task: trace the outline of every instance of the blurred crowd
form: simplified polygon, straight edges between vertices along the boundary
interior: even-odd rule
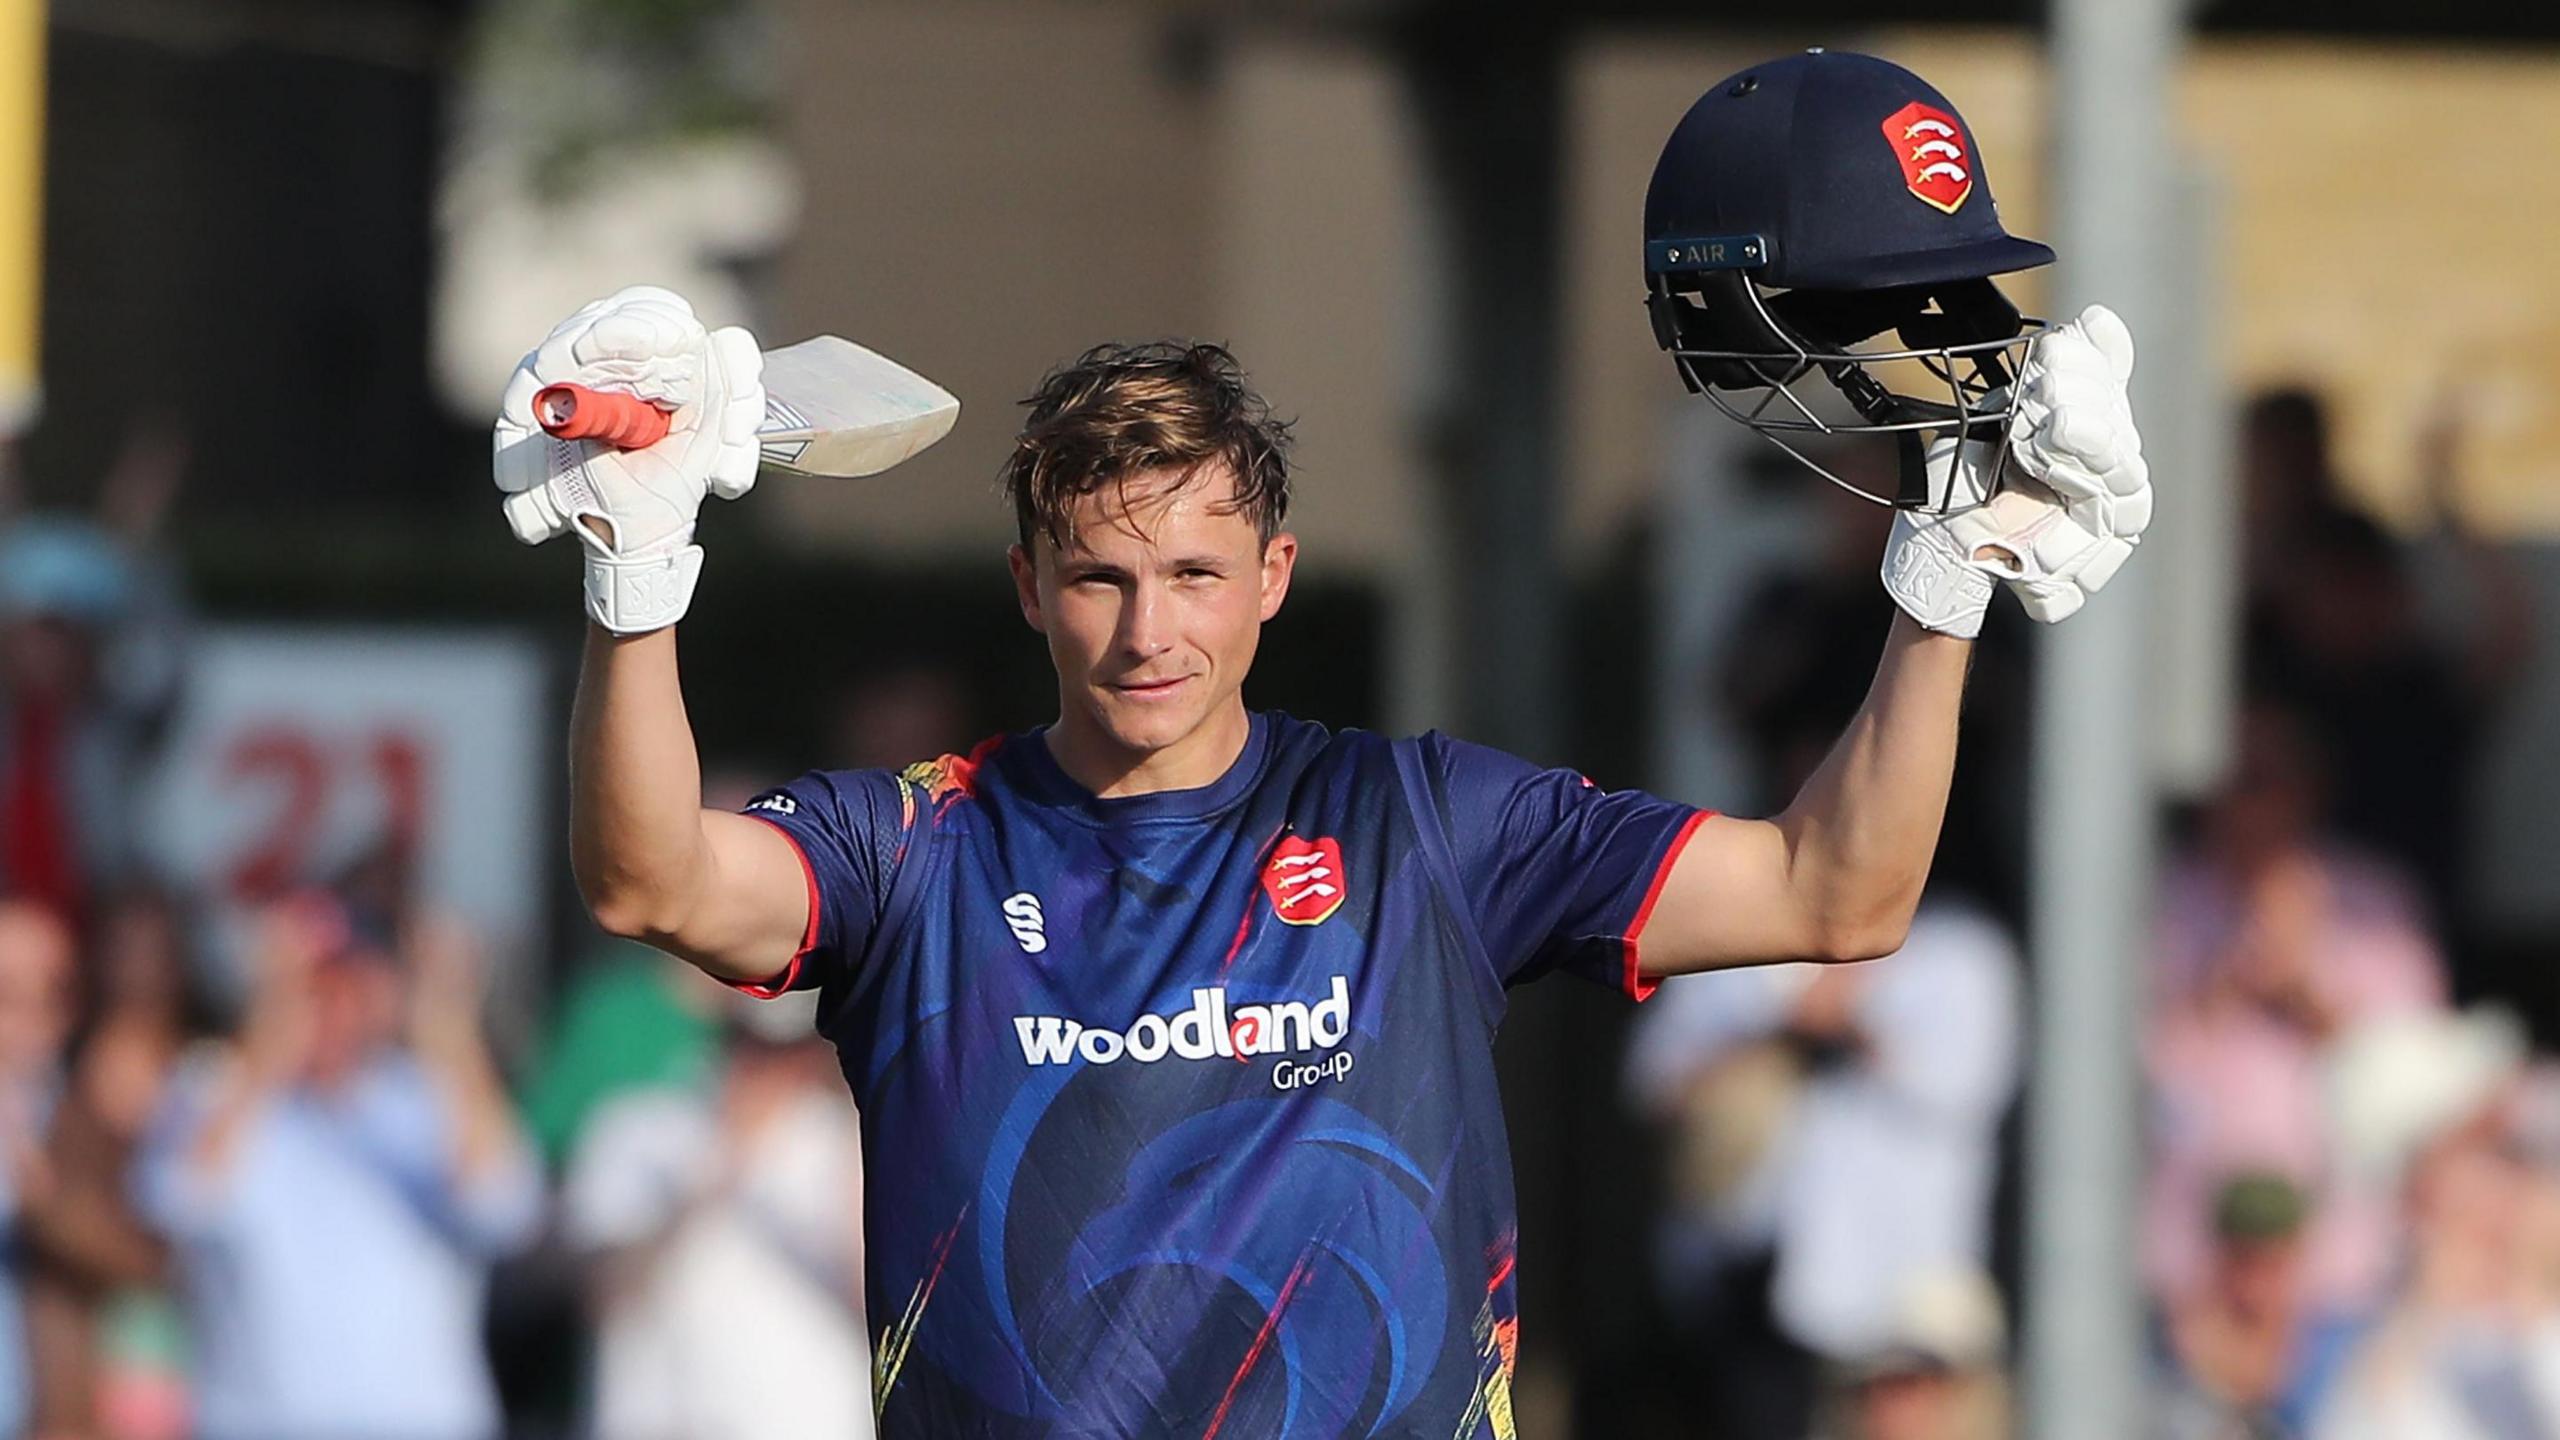
[[[2148,1154],[2139,1237],[2153,1343],[2150,1431],[2165,1440],[2489,1440],[2560,1435],[2560,1068],[2535,1062],[2515,1015],[2452,997],[2495,990],[2465,975],[2474,757],[2531,653],[2534,618],[2514,562],[2461,524],[2457,416],[2429,426],[2417,465],[2433,523],[2415,539],[2390,533],[2350,503],[2332,464],[2321,398],[2290,389],[2257,396],[2244,413],[2244,703],[2219,791],[2170,818],[2150,944],[2143,1054]],[[1995,626],[1979,659],[1956,803],[1931,890],[1903,953],[1866,966],[1730,972],[1675,981],[1640,1018],[1629,1058],[1629,1094],[1666,1136],[1665,1216],[1655,1250],[1662,1303],[1694,1360],[1691,1394],[1712,1433],[1748,1440],[1994,1440],[2008,1433],[2009,1326],[2025,969],[2015,940],[2025,654]],[[1764,585],[1714,678],[1723,706],[1759,757],[1766,803],[1782,803],[1859,702],[1876,650],[1837,637],[1882,634],[1890,615],[1869,574],[1883,519],[1853,501],[1830,496],[1813,559]]]
[[[484,1040],[482,955],[467,931],[430,911],[396,915],[344,894],[311,889],[265,908],[246,1006],[229,1020],[194,999],[183,903],[143,891],[108,899],[87,923],[28,900],[0,901],[0,1108],[10,1263],[0,1290],[0,1433],[52,1437],[408,1437],[477,1440],[503,1433],[581,1433],[638,1439],[865,1434],[869,1364],[861,1320],[858,1132],[805,1003],[747,1001],[645,951],[608,955],[587,966],[515,1097]],[[571,1365],[509,1380],[491,1347],[492,1324]]]
[[[0,1435],[52,1440],[486,1440],[501,1433],[671,1440],[868,1434],[870,1362],[862,1319],[859,1130],[804,997],[754,1002],[640,947],[608,947],[565,968],[548,1024],[501,1063],[490,1040],[486,947],[389,852],[252,897],[245,953],[215,959],[206,895],[168,884],[133,844],[155,745],[181,697],[186,627],[180,588],[158,534],[184,450],[147,434],[120,461],[94,510],[0,517],[0,1232]],[[894,679],[846,702],[847,725],[883,729],[900,746],[941,692]]]
[[[2154,1307],[2160,1433],[2175,1440],[2292,1435],[2453,1440],[2560,1433],[2560,1072],[2532,1057],[2520,1019],[2487,996],[2457,1010],[2455,998],[2487,990],[2468,972],[2473,777],[2481,735],[2514,690],[2532,646],[2532,614],[2512,559],[2467,532],[2456,497],[2458,428],[2449,414],[2428,429],[2419,474],[2436,523],[2417,541],[2396,540],[2341,500],[2317,397],[2288,391],[2260,398],[2246,427],[2247,692],[2227,783],[2185,820],[2161,877],[2144,1048],[2151,1158],[2142,1203],[2144,1272]]]

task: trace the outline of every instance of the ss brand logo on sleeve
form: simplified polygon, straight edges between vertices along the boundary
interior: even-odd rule
[[[1038,898],[1029,892],[1019,892],[1006,899],[1000,907],[1007,925],[1022,950],[1029,954],[1042,953],[1046,947],[1043,911]]]
[[[1315,925],[1338,910],[1345,897],[1344,866],[1339,842],[1327,836],[1309,840],[1293,835],[1282,838],[1261,875],[1261,884],[1279,919],[1292,925]]]

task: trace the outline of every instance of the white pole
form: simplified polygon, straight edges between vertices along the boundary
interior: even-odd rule
[[[2030,940],[2036,966],[2035,1065],[2029,1103],[2028,1278],[2024,1307],[2027,1421],[2034,1440],[2104,1440],[2145,1430],[2142,1331],[2134,1210],[2142,1163],[2137,1052],[2152,854],[2151,746],[2146,741],[2143,675],[2151,568],[2144,556],[2072,622],[2046,633],[2038,667],[2033,791]],[[2101,299],[2124,315],[2138,339],[2165,310],[2155,247],[2174,230],[2168,154],[2175,143],[2172,63],[2183,18],[2178,0],[2052,0],[2052,68],[2057,319]],[[2163,375],[2137,367],[2135,402],[2138,417]],[[2159,476],[2163,506],[2177,504],[2175,476]]]
[[[2228,765],[2241,677],[2241,515],[2230,376],[2222,357],[2222,186],[2188,156],[2171,188],[2176,210],[2163,230],[2169,243],[2155,247],[2154,292],[2161,300],[2160,324],[2142,333],[2141,433],[2153,473],[2168,479],[2174,502],[2160,510],[2142,545],[2152,598],[2147,684],[2153,702],[2147,719],[2154,738],[2154,773],[2167,796],[2199,799],[2219,788]]]

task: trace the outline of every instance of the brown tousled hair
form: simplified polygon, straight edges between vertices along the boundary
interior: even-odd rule
[[[1029,412],[1001,474],[1026,548],[1039,534],[1062,546],[1072,541],[1071,509],[1078,499],[1147,471],[1166,469],[1190,473],[1214,462],[1234,475],[1233,509],[1253,522],[1265,544],[1279,531],[1287,510],[1290,422],[1275,417],[1227,348],[1209,343],[1159,341],[1097,346],[1049,374],[1023,403]]]

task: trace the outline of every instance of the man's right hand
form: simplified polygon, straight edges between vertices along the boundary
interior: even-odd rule
[[[734,499],[753,487],[759,458],[756,431],[764,412],[760,353],[751,334],[734,326],[707,333],[683,298],[658,287],[628,287],[569,316],[521,361],[507,387],[493,435],[493,471],[512,530],[527,545],[573,531],[587,552],[586,605],[593,620],[614,634],[641,634],[673,624],[688,608],[703,556],[693,537],[696,515],[706,493]],[[595,441],[558,441],[541,431],[534,417],[533,398],[545,386],[564,382],[633,394],[670,410],[668,435],[646,449],[622,451]]]

